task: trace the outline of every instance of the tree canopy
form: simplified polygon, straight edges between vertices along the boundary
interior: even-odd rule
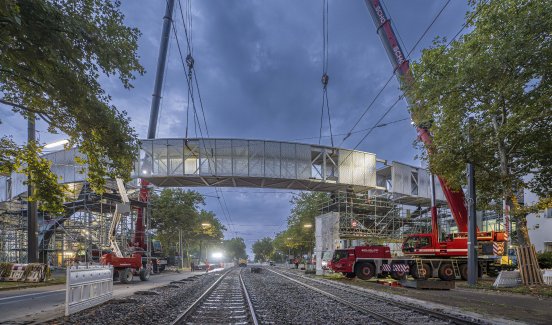
[[[178,246],[179,234],[181,231],[185,245],[195,244],[201,240],[205,242],[212,241],[220,242],[223,237],[223,232],[226,228],[221,223],[213,212],[200,209],[204,203],[204,197],[199,193],[195,191],[178,189],[165,189],[158,193],[154,193],[150,198],[152,215],[151,216],[151,226],[155,231],[157,239],[161,241],[162,245],[170,250]]]
[[[118,78],[124,88],[130,89],[135,75],[145,73],[137,57],[137,40],[140,34],[138,30],[124,25],[119,1],[85,0],[7,0],[0,3],[0,78],[1,104],[10,106],[13,111],[27,118],[36,117],[46,122],[50,133],[65,133],[69,138],[68,147],[77,146],[85,156],[78,162],[87,164],[89,181],[95,190],[102,191],[106,176],[128,178],[138,149],[138,139],[125,111],[121,111],[111,104],[111,97],[101,88],[100,78]],[[37,173],[56,178],[49,171],[49,165],[43,161],[37,165],[42,147],[38,144],[29,144],[29,150],[22,150],[8,137],[4,135],[0,152],[1,172],[23,171],[25,165],[38,169]],[[42,193],[41,200],[48,201],[51,209],[59,209],[61,205],[60,191],[55,189],[55,182],[44,182],[40,184],[38,178],[30,179],[37,187],[37,193]],[[48,197],[47,193],[54,193]]]
[[[303,192],[291,198],[292,209],[287,221],[288,226],[286,230],[277,234],[274,240],[274,245],[275,249],[285,254],[293,251],[294,253],[307,252],[312,252],[314,245],[314,229],[315,217],[320,215],[320,210],[324,203],[329,200],[329,194],[320,192]]]
[[[466,184],[465,169],[467,161],[476,165],[476,181],[480,204],[486,205],[493,200],[500,203],[502,198],[510,200],[517,191],[526,188],[546,198],[552,194],[552,72],[552,14],[552,2],[545,0],[524,1],[514,0],[471,0],[472,10],[467,13],[467,26],[472,30],[447,46],[447,39],[437,39],[433,47],[423,51],[421,59],[411,66],[415,82],[404,87],[412,103],[412,114],[417,125],[428,126],[433,138],[430,155],[424,154],[433,172],[444,177],[450,185],[457,188]],[[467,141],[468,131],[472,141]]]
[[[272,242],[272,238],[266,237],[256,241],[252,246],[252,250],[255,255],[255,260],[263,262],[271,259],[274,252],[274,247]]]
[[[224,250],[227,258],[233,260],[237,260],[241,258],[245,259],[247,258],[246,249],[246,245],[243,238],[239,237],[235,237],[228,240],[225,240],[223,243]]]

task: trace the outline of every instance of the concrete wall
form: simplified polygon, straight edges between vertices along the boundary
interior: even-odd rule
[[[552,251],[552,208],[547,208],[549,209],[537,213],[529,214],[527,217],[527,226],[531,242],[535,247],[538,252]],[[524,201],[525,205],[534,205],[538,200],[538,196],[530,191],[526,190],[524,192]]]
[[[326,214],[315,217],[315,243],[316,265],[316,274],[320,275],[323,274],[322,263],[322,258],[324,253],[328,254],[336,249],[339,244],[339,214],[335,212],[331,212]]]

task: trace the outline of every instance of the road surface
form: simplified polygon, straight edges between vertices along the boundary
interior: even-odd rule
[[[65,305],[65,284],[51,286],[31,288],[16,290],[0,291],[0,324],[26,324],[43,321],[56,317],[63,316]],[[139,277],[135,276],[131,284],[122,284],[118,282],[114,282],[114,298],[132,295],[135,291],[142,290],[146,290],[167,284],[172,281],[179,280],[203,272],[184,272],[180,273],[170,272],[166,272],[156,275],[151,275],[149,281],[140,281]]]

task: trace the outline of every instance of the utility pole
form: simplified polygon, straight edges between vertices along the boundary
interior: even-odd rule
[[[27,213],[27,263],[34,263],[38,262],[38,249],[37,216],[37,203],[34,197],[32,203],[30,199],[33,196],[35,191],[34,186],[31,181],[32,171],[29,170],[27,177],[28,184]],[[27,144],[29,147],[36,142],[36,136],[35,117],[34,113],[30,113],[28,119],[28,140]]]
[[[167,52],[172,22],[172,17],[175,0],[168,0],[165,13],[160,47],[159,52],[155,82],[152,102],[150,111],[150,115],[147,139],[154,139],[156,135],[156,131],[161,97],[161,92],[163,83]]]
[[[180,265],[182,270],[184,266],[183,259],[183,255],[182,238],[182,229],[179,229],[179,253],[181,262]]]
[[[476,200],[474,167],[472,163],[468,162],[467,168],[468,196],[467,200],[468,206],[468,284],[471,286],[475,286],[477,281],[478,272],[477,253],[476,220]],[[468,121],[468,144],[471,144],[471,137],[470,130],[473,124],[473,119],[471,116]]]

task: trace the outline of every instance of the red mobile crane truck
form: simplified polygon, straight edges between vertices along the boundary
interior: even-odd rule
[[[432,177],[431,224],[433,232],[429,233],[408,235],[403,243],[402,250],[406,256],[402,258],[391,258],[389,247],[379,246],[362,246],[335,251],[330,267],[336,272],[341,272],[348,277],[357,276],[362,279],[368,279],[376,275],[390,274],[394,279],[401,279],[410,274],[415,278],[439,277],[443,280],[454,280],[458,275],[463,279],[467,279],[468,220],[463,190],[452,190],[442,178],[438,177],[442,189],[453,217],[458,227],[459,232],[447,235],[445,240],[440,240],[437,219],[437,209],[435,201],[435,185]],[[394,32],[390,21],[381,5],[379,0],[364,0],[369,10],[399,82],[408,84],[413,82],[413,77],[410,70],[408,61],[402,50]],[[478,250],[479,274],[485,271],[491,274],[496,272],[498,258],[505,253],[506,232],[491,231],[489,232],[477,232]],[[420,124],[417,127],[418,136],[428,148],[431,143],[431,136],[426,125]]]
[[[130,283],[134,275],[138,275],[142,281],[148,281],[152,268],[152,264],[158,260],[147,256],[147,249],[145,241],[144,212],[145,207],[139,208],[138,211],[133,241],[135,246],[131,247],[133,251],[131,256],[124,256],[120,249],[116,240],[116,228],[123,214],[130,213],[130,206],[128,197],[122,179],[116,179],[117,186],[120,193],[123,204],[117,204],[111,225],[109,235],[112,252],[103,255],[100,260],[100,264],[105,265],[112,265],[114,269],[114,279],[118,279],[123,283]],[[139,196],[140,202],[148,202],[149,194],[147,187],[148,183],[142,180]]]

